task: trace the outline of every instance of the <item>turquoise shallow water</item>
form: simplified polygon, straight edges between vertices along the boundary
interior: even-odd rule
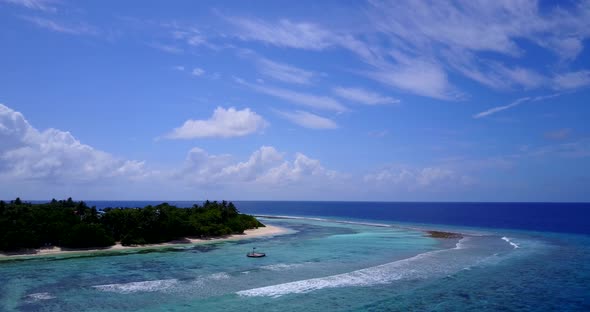
[[[75,258],[62,256],[38,258],[32,260],[0,262],[0,311],[303,311],[459,311],[552,311],[590,311],[590,240],[588,236],[469,228],[471,235],[461,240],[441,241],[423,236],[423,232],[407,227],[391,227],[301,219],[264,219],[263,222],[286,227],[291,233],[281,236],[145,251],[139,253]],[[252,259],[244,256],[253,246],[268,254],[266,258]]]

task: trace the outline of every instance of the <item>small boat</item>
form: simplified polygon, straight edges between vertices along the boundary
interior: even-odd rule
[[[252,252],[247,253],[247,257],[258,258],[267,256],[266,255],[265,253],[257,252],[255,246],[252,251]]]

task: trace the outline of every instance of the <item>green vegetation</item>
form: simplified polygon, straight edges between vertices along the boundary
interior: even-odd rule
[[[108,208],[101,212],[94,207],[88,207],[83,201],[75,202],[70,198],[58,201],[54,199],[50,203],[38,204],[25,203],[18,198],[8,203],[0,200],[0,250],[7,251],[48,246],[58,246],[72,248],[105,247],[114,245],[117,240],[126,245],[161,243],[185,237],[204,237],[243,233],[247,229],[265,226],[250,215],[240,214],[233,203],[224,201],[220,202],[206,201],[202,206],[196,205],[190,208],[178,208],[165,203],[155,206],[147,206],[143,208]]]

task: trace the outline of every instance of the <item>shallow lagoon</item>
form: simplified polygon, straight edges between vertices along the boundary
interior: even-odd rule
[[[87,256],[83,257],[56,256],[0,263],[0,310],[5,311],[225,311],[229,310],[254,311],[353,311],[420,310],[429,311],[506,309],[514,311],[575,310],[590,310],[590,241],[589,236],[501,230],[450,228],[472,234],[459,241],[432,239],[414,227],[378,226],[367,224],[341,223],[304,219],[262,219],[263,222],[288,228],[290,233],[278,236],[191,246],[148,250],[132,253]],[[253,246],[268,254],[266,258],[252,259],[244,256]]]

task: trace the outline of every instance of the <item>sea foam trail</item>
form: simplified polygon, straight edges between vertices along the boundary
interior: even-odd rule
[[[463,241],[462,244],[452,249],[439,250],[423,253],[413,257],[385,264],[336,275],[292,282],[245,290],[236,292],[241,296],[263,296],[276,297],[296,293],[304,293],[327,288],[352,287],[372,286],[382,284],[387,284],[397,280],[417,279],[446,276],[471,266],[494,254],[494,250],[479,251],[475,252],[466,246],[467,242]]]
[[[277,263],[279,264],[274,264],[262,266],[259,268],[272,271],[281,271],[299,268],[305,265],[304,263],[291,263],[293,264]]]
[[[260,217],[272,219],[283,219],[304,220],[336,223],[344,224],[359,225],[378,227],[398,227],[390,224],[375,223],[371,222],[349,221],[333,219],[310,217],[289,216],[283,215],[256,215],[256,217]]]
[[[43,292],[39,293],[35,293],[27,295],[26,297],[28,300],[29,301],[33,302],[41,300],[48,300],[56,298],[56,297],[47,292]]]
[[[151,292],[164,290],[169,288],[177,284],[179,280],[173,279],[168,279],[164,280],[159,280],[147,281],[135,282],[116,284],[112,284],[92,286],[92,287],[102,291],[113,292],[125,294],[137,292]]]
[[[187,287],[188,284],[195,286],[201,286],[213,282],[221,282],[225,280],[229,280],[231,277],[227,272],[219,272],[218,273],[214,273],[204,276],[200,276],[189,282],[185,281],[182,282],[176,279],[169,279],[145,281],[99,285],[93,286],[92,287],[101,291],[118,293],[123,294],[128,294],[140,292],[153,292],[160,291],[175,292]]]
[[[509,239],[509,238],[505,237],[500,238],[505,241],[511,245],[516,249],[517,248],[519,248],[519,245],[513,242]]]

